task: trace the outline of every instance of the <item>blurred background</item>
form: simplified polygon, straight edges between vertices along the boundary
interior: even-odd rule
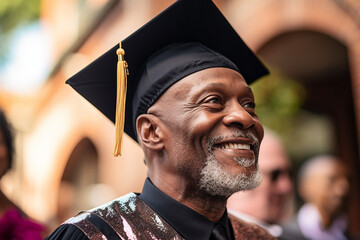
[[[142,152],[135,142],[125,136],[125,147],[122,157],[116,159],[112,155],[114,140],[114,125],[66,84],[66,80],[130,34],[171,4],[175,0],[0,0],[0,106],[5,112],[15,132],[16,139],[15,162],[13,167],[1,180],[1,189],[31,217],[47,225],[50,231],[66,219],[81,210],[93,207],[128,192],[141,190],[146,174]],[[352,231],[360,233],[360,163],[359,159],[360,113],[360,0],[217,0],[216,4],[251,49],[260,56],[272,73],[252,85],[257,100],[257,112],[264,125],[280,133],[285,143],[295,170],[307,158],[317,154],[330,153],[339,155],[352,171],[351,186],[351,195],[348,202],[348,212]]]

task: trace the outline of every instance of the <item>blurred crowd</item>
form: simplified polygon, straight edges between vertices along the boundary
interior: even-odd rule
[[[263,178],[261,185],[253,191],[236,193],[231,196],[228,201],[228,211],[238,217],[259,225],[267,230],[273,235],[282,240],[335,240],[358,239],[348,231],[348,222],[346,214],[346,205],[349,192],[350,176],[349,170],[345,167],[342,160],[335,156],[331,155],[322,155],[311,158],[302,163],[297,173],[297,181],[292,178],[290,161],[283,144],[277,134],[268,129],[265,129],[265,134],[261,145],[259,157],[259,165]],[[302,205],[297,209],[294,199],[295,193],[294,188],[297,182],[297,186],[296,190],[301,199]]]

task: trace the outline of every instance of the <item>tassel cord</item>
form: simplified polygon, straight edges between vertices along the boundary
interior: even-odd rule
[[[124,61],[124,56],[125,52],[121,47],[121,41],[119,44],[119,49],[117,49],[118,60],[117,67],[117,91],[116,106],[115,129],[115,139],[114,156],[119,156],[122,152],[122,143],[124,131],[125,117],[126,96],[127,88],[127,84],[128,66],[125,60]]]

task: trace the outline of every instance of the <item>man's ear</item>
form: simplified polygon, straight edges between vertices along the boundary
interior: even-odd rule
[[[161,150],[163,147],[163,133],[161,127],[161,120],[155,116],[150,114],[142,114],[137,118],[136,125],[138,139],[142,144],[148,148],[155,150]]]

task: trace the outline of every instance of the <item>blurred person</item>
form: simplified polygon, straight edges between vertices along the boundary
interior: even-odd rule
[[[148,175],[141,193],[130,193],[99,207],[83,212],[67,221],[51,234],[50,239],[187,239],[191,240],[238,239],[275,239],[269,233],[259,227],[234,218],[226,213],[226,201],[231,194],[238,191],[255,188],[261,181],[257,160],[260,143],[263,137],[263,128],[255,112],[255,100],[249,84],[268,72],[230,25],[211,0],[178,0],[159,15],[71,78],[67,82],[115,123],[117,141],[122,139],[123,129],[129,136],[138,141],[143,150],[148,171]],[[119,155],[120,149],[115,148],[115,155]],[[116,147],[121,147],[121,142],[116,142]],[[124,91],[127,86],[126,103]],[[130,74],[127,80],[127,66]],[[120,123],[125,120],[124,128]]]
[[[46,229],[42,225],[31,220],[23,213],[21,209],[6,196],[0,188],[0,239],[3,240],[11,239],[22,240],[22,239],[35,240],[42,239],[42,235]],[[5,116],[2,110],[0,110],[0,179],[4,176],[7,171],[11,169],[13,162],[14,149],[13,138],[12,132]]]
[[[278,135],[270,129],[265,128],[263,141],[262,141],[259,154],[259,166],[262,176],[262,183],[252,191],[238,192],[232,195],[228,200],[227,205],[229,213],[239,218],[256,224],[267,230],[271,234],[276,237],[280,237],[282,233],[282,229],[279,225],[289,213],[291,198],[293,194],[293,185],[290,174],[291,166],[287,153]]]
[[[284,225],[284,239],[291,240],[307,239],[314,240],[341,240],[352,239],[347,231],[347,219],[345,213],[346,200],[349,192],[349,172],[338,157],[330,155],[320,155],[306,161],[301,167],[298,174],[298,190],[300,197],[304,200],[304,204],[299,210],[296,216],[291,221]]]

